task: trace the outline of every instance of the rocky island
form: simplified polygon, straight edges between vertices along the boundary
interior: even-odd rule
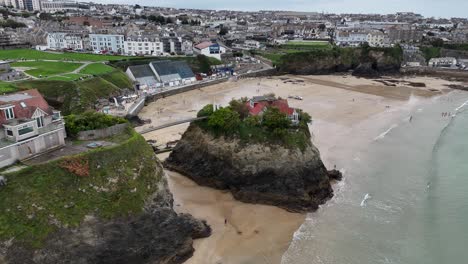
[[[295,212],[306,212],[315,210],[333,196],[330,180],[341,179],[341,173],[335,170],[328,172],[321,160],[319,150],[311,143],[308,125],[312,117],[298,109],[290,108],[287,100],[268,95],[231,101],[229,106],[224,108],[208,105],[199,112],[198,116],[207,118],[192,123],[166,161],[165,166],[170,169],[182,173],[199,184],[219,189],[230,190],[234,197],[243,202],[273,205]]]

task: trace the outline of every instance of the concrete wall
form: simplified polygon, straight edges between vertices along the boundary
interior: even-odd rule
[[[62,129],[55,130],[24,141],[18,142],[2,148],[0,148],[0,168],[13,164],[19,160],[22,160],[27,158],[32,157],[46,151],[65,145],[65,132],[64,128],[60,128]]]
[[[101,129],[82,131],[78,133],[77,138],[79,140],[93,140],[107,137],[115,135],[121,133],[127,128],[128,124],[124,123],[125,124],[119,124],[109,127]]]
[[[468,71],[460,70],[448,69],[429,67],[405,67],[400,69],[400,72],[403,74],[427,75],[443,77],[447,77],[460,78],[468,79]]]

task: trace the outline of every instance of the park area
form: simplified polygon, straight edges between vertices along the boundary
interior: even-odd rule
[[[63,52],[47,52],[30,49],[16,49],[14,50],[0,50],[0,60],[46,60],[69,61],[89,61],[93,62],[104,61],[121,60],[126,58],[125,56],[109,55],[104,55],[83,53]]]

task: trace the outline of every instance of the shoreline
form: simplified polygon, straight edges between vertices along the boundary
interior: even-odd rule
[[[383,132],[389,129],[396,119],[412,111],[421,101],[451,91],[445,86],[449,81],[433,78],[416,77],[403,79],[418,82],[426,82],[426,88],[419,88],[403,86],[389,87],[373,80],[343,75],[307,76],[297,76],[288,75],[275,77],[246,79],[206,87],[173,97],[167,97],[145,107],[140,114],[143,118],[150,118],[155,126],[195,116],[197,110],[209,103],[215,102],[224,106],[232,97],[253,96],[272,92],[279,96],[286,98],[290,95],[302,96],[304,101],[289,99],[291,106],[301,108],[312,115],[313,122],[310,126],[313,135],[313,141],[320,151],[322,159],[327,167],[332,168],[336,163],[340,170],[342,161],[359,158],[359,153],[355,153],[353,146],[370,144]],[[176,211],[189,213],[199,219],[205,219],[214,229],[211,237],[194,241],[195,252],[193,257],[184,263],[192,264],[211,263],[280,263],[283,254],[288,248],[295,233],[305,220],[306,214],[292,214],[276,207],[242,203],[233,199],[230,193],[199,186],[187,178],[173,172],[167,171],[170,189],[174,196]],[[177,126],[145,134],[145,139],[154,139],[161,143],[177,140],[189,125],[183,124]],[[233,225],[225,227],[224,220],[229,218]],[[157,155],[163,159],[168,153]]]

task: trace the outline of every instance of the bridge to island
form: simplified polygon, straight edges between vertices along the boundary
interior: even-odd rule
[[[186,123],[189,123],[194,121],[206,119],[208,117],[194,117],[196,118],[192,118],[181,120],[179,120],[174,122],[168,123],[158,126],[153,126],[146,129],[143,129],[142,131],[138,132],[143,135],[144,134],[162,129],[170,127],[175,126]]]

